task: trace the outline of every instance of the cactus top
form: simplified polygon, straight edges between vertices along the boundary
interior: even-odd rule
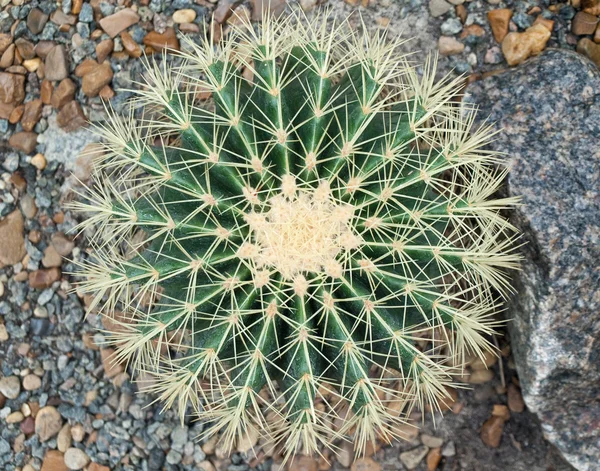
[[[435,60],[427,60],[419,70],[402,51],[402,41],[385,33],[361,34],[325,14],[310,21],[295,13],[281,20],[266,19],[259,27],[243,21],[215,48],[210,37],[200,44],[186,40],[182,66],[169,70],[166,65],[148,64],[145,83],[129,116],[112,115],[99,129],[106,141],[88,201],[77,205],[89,215],[82,227],[91,229],[92,255],[82,268],[86,278],[80,289],[93,293],[91,308],[111,318],[109,339],[135,371],[154,376],[154,390],[167,407],[176,404],[182,417],[191,405],[193,412],[212,424],[204,429],[207,435],[221,430],[228,447],[255,429],[290,456],[300,448],[306,453],[316,453],[321,445],[332,447],[337,439],[352,436],[360,453],[369,440],[398,438],[412,407],[439,406],[466,356],[492,349],[487,338],[496,324],[492,316],[509,285],[506,270],[518,265],[512,247],[514,229],[498,212],[513,205],[514,199],[491,199],[507,172],[494,166],[500,159],[484,149],[492,134],[489,127],[472,130],[472,112],[454,99],[461,80],[447,77],[435,82]],[[343,426],[334,432],[330,423],[340,420]],[[209,91],[209,101],[197,98]]]

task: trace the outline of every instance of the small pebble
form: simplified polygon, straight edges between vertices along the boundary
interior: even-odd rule
[[[34,391],[40,388],[41,386],[41,380],[37,375],[33,374],[27,374],[23,379],[23,388],[27,391]]]
[[[69,448],[64,455],[64,461],[67,468],[74,471],[78,471],[82,469],[90,462],[90,458],[84,451],[77,448]]]
[[[400,454],[400,460],[408,470],[412,470],[416,468],[426,456],[429,450],[427,446],[421,446],[405,452]]]
[[[9,399],[13,399],[17,398],[19,394],[21,389],[21,385],[18,377],[16,376],[3,377],[5,378],[0,379],[0,393],[5,397]]]
[[[196,16],[196,12],[192,9],[185,9],[179,10],[174,12],[173,17],[173,21],[178,24],[185,23],[191,23],[195,20]]]
[[[36,155],[32,157],[31,162],[31,164],[37,168],[37,169],[42,170],[45,168],[47,163],[45,158],[43,154],[39,153],[36,154]]]

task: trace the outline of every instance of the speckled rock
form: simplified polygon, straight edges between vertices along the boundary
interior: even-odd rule
[[[0,223],[0,241],[0,268],[18,263],[26,254],[24,237],[23,235],[24,223],[21,211],[15,210],[4,218]]]
[[[584,471],[596,470],[600,457],[600,360],[600,123],[592,117],[600,114],[600,75],[597,68],[582,56],[563,50],[550,50],[514,70],[473,83],[468,87],[466,100],[480,106],[480,118],[488,116],[503,129],[491,146],[510,155],[512,169],[509,178],[509,193],[522,196],[523,208],[513,213],[514,223],[524,231],[522,272],[515,277],[514,284],[517,294],[511,302],[508,317],[513,319],[509,326],[525,404],[541,418],[545,436],[560,449],[565,458],[578,469]]]

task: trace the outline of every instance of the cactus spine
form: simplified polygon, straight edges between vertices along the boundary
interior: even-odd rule
[[[401,41],[380,32],[371,35],[353,32],[345,22],[337,25],[325,14],[310,22],[296,14],[280,20],[265,19],[258,27],[243,22],[214,49],[210,37],[200,45],[187,40],[182,66],[171,71],[152,63],[130,117],[113,114],[99,130],[107,142],[88,199],[77,207],[90,215],[81,228],[95,227],[92,256],[84,265],[83,290],[94,294],[92,307],[114,320],[110,340],[134,370],[155,376],[153,390],[167,406],[175,405],[183,417],[190,403],[196,415],[210,422],[205,434],[220,432],[229,447],[254,428],[282,446],[288,457],[299,451],[311,454],[343,437],[353,437],[359,454],[370,440],[401,438],[400,427],[414,406],[438,408],[466,354],[480,355],[491,348],[486,338],[495,328],[494,313],[500,304],[495,293],[509,289],[506,270],[518,265],[512,246],[515,230],[498,212],[514,203],[512,199],[490,199],[507,172],[493,168],[499,157],[483,149],[492,136],[489,127],[472,130],[473,114],[452,100],[460,81],[447,78],[435,83],[435,60],[427,59],[421,76],[400,51]],[[199,91],[212,93],[210,103],[197,99]],[[334,419],[342,422],[340,431],[331,428]]]

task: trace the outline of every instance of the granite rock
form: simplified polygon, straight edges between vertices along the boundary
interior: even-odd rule
[[[480,106],[479,120],[488,116],[502,131],[492,145],[495,150],[506,152],[511,168],[508,184],[510,194],[521,195],[523,204],[519,211],[513,211],[513,222],[524,232],[522,270],[514,279],[515,295],[510,303],[508,312],[510,333],[525,403],[541,420],[545,437],[554,444],[574,467],[583,471],[597,470],[600,453],[600,323],[600,123],[594,117],[600,114],[600,74],[597,68],[584,57],[565,50],[549,50],[540,56],[525,63],[520,67],[469,85],[465,99]]]

